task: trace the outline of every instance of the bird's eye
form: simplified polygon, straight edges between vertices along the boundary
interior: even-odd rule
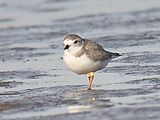
[[[75,44],[79,41],[74,41],[74,45]]]

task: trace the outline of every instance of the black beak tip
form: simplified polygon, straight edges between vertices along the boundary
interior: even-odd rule
[[[64,48],[65,51],[67,49],[71,46],[68,45],[67,44]]]

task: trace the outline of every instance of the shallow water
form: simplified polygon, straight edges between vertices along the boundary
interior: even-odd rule
[[[96,120],[100,118],[106,120],[152,120],[159,120],[160,116],[160,48],[160,3],[156,0],[136,0],[132,2],[129,0],[121,0],[121,3],[114,0],[102,0],[98,2],[96,0],[76,1],[70,0],[66,1],[62,0],[30,0],[26,1],[18,0],[0,0],[0,63],[0,120],[29,120],[48,120],[73,119],[86,120],[91,119]],[[93,91],[86,91],[87,83],[86,76],[80,76],[73,73],[66,68],[61,58],[63,54],[63,37],[69,33],[75,33],[85,38],[91,39],[101,44],[107,50],[121,53],[122,56],[110,62],[106,68],[96,73]]]

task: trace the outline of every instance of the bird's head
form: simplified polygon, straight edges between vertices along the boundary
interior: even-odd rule
[[[84,44],[84,40],[79,36],[75,34],[70,34],[65,37],[63,43],[64,41],[64,51],[72,54],[73,52],[73,54],[77,52],[82,48]]]

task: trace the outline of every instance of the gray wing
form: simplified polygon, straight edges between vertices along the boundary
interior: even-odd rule
[[[86,40],[85,41],[84,47],[86,55],[95,61],[103,61],[107,59],[110,59],[112,57],[113,53],[109,52],[104,50],[101,45],[95,42],[93,42],[89,40],[84,39]]]

